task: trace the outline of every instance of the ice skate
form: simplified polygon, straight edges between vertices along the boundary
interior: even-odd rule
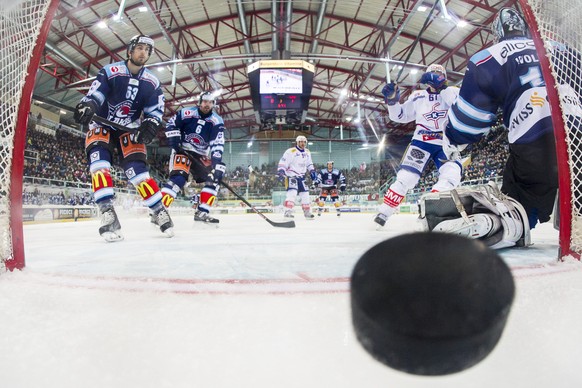
[[[159,227],[161,232],[165,234],[168,237],[174,237],[174,231],[173,229],[174,225],[172,221],[168,212],[164,206],[156,210],[150,215],[151,219],[150,220],[155,223]]]
[[[202,210],[197,210],[195,213],[194,217],[194,221],[197,222],[205,224],[212,224],[216,226],[218,226],[219,220],[210,216],[209,217],[209,213],[201,211]]]
[[[121,226],[114,208],[111,206],[105,208],[101,210],[101,225],[99,229],[99,234],[108,242],[115,242],[120,241],[124,239],[123,235],[120,232]]]
[[[315,216],[314,214],[309,211],[311,210],[305,210],[304,213],[304,217],[308,220],[312,220],[316,217]]]
[[[284,217],[287,218],[294,218],[293,211],[291,210],[286,210],[284,213]]]
[[[377,229],[384,227],[388,218],[389,217],[382,213],[378,213],[374,219],[374,222],[378,225]]]

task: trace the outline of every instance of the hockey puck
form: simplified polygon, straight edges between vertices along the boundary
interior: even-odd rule
[[[495,251],[478,241],[450,234],[422,232],[398,236],[379,243],[364,253],[354,268],[351,278],[351,304],[353,325],[357,338],[361,344],[375,359],[392,368],[415,375],[444,375],[459,372],[476,364],[486,357],[496,345],[504,329],[514,296],[515,288],[512,275],[508,267]]]

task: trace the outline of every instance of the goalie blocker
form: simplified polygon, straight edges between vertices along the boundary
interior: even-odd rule
[[[461,188],[445,192],[428,193],[420,199],[420,218],[426,230],[431,231],[449,233],[480,240],[488,246],[494,249],[508,248],[514,246],[525,247],[531,244],[529,223],[525,210],[521,204],[512,198],[500,192],[495,183],[491,182],[486,185],[482,185],[471,188]]]

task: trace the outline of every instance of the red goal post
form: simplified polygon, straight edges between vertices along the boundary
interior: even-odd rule
[[[37,71],[44,48],[51,22],[58,6],[60,0],[0,0],[0,73],[1,77],[0,88],[0,274],[8,270],[24,268],[24,249],[22,219],[22,184],[27,121]]]
[[[559,182],[559,197],[560,235],[559,240],[560,250],[559,254],[561,259],[567,256],[573,256],[579,260],[582,252],[582,109],[581,101],[582,83],[582,23],[582,10],[577,0],[567,0],[563,2],[540,0],[519,0],[538,52],[542,71],[548,92],[548,98],[551,105],[557,151]]]

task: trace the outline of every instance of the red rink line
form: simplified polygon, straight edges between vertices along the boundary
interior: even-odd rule
[[[130,292],[165,292],[181,294],[239,295],[272,295],[295,294],[318,294],[345,293],[349,292],[349,277],[311,278],[306,273],[300,272],[297,278],[281,279],[184,279],[162,278],[93,276],[38,273],[42,278],[29,279],[35,282],[39,280],[44,284],[77,288],[112,290]],[[515,279],[521,279],[552,275],[569,272],[582,270],[582,266],[578,263],[574,264],[562,263],[554,264],[511,267]]]

